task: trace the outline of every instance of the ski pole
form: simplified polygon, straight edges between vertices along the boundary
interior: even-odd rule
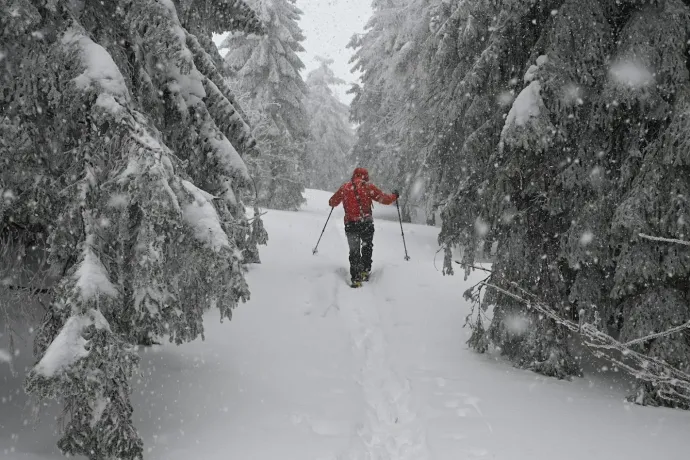
[[[410,258],[407,252],[404,234],[400,210],[398,201],[396,198],[396,206],[398,213],[401,230],[401,233],[403,241],[405,252],[405,260],[409,262]]]
[[[320,236],[314,249],[313,250],[313,254],[314,256],[317,252],[317,249],[321,239],[324,233],[329,220],[334,209],[334,207],[331,207],[331,210],[329,214],[327,219]]]

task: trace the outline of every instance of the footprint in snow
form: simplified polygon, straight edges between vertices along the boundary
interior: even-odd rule
[[[482,415],[482,414],[479,408],[480,399],[476,397],[470,396],[466,396],[464,400],[464,404],[472,407],[476,410],[478,414]]]

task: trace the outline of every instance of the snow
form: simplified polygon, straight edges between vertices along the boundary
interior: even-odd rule
[[[537,71],[549,61],[547,55],[540,55],[536,61],[536,65],[532,65],[525,74],[524,81],[530,83],[517,95],[507,115],[501,134],[499,144],[499,152],[502,152],[506,145],[532,150],[540,151],[550,145],[553,134],[555,130],[548,118],[548,114],[541,95],[542,88],[541,83],[537,78]]]
[[[541,96],[541,83],[536,80],[530,83],[527,87],[522,90],[515,100],[508,114],[505,125],[504,130],[508,127],[517,126],[525,126],[530,120],[539,116],[540,112],[540,105],[542,105]]]
[[[5,203],[10,203],[16,199],[16,195],[15,194],[12,190],[8,189],[0,189],[0,193],[2,196],[3,201],[7,202]]]
[[[0,363],[11,363],[12,359],[12,357],[8,350],[0,348]]]
[[[182,106],[181,111],[185,112],[190,107],[201,103],[206,96],[205,90],[203,86],[203,76],[195,67],[187,74],[182,73],[178,67],[174,65],[170,65],[167,71],[171,80],[168,84],[169,91],[173,93],[180,94],[187,107]]]
[[[308,190],[308,203],[301,212],[268,211],[264,218],[271,240],[261,249],[262,264],[251,266],[247,278],[252,291],[251,301],[235,310],[232,322],[219,323],[217,312],[208,312],[204,340],[181,346],[167,344],[142,350],[142,375],[133,381],[135,420],[144,440],[146,460],[225,460],[229,458],[261,460],[639,460],[652,459],[685,460],[690,449],[690,412],[635,406],[622,400],[629,390],[629,381],[619,373],[587,371],[587,377],[563,382],[514,368],[495,355],[479,355],[465,346],[470,331],[461,327],[471,307],[462,297],[463,291],[486,276],[476,272],[465,281],[462,276],[443,276],[433,266],[438,228],[407,224],[403,225],[411,261],[405,262],[395,206],[376,206],[373,279],[360,290],[347,287],[347,246],[342,223],[342,206],[334,211],[315,257],[311,254],[328,214],[328,193]],[[15,395],[0,411],[0,456],[4,460],[56,460],[62,458],[55,447],[54,420],[60,409],[49,409],[37,426],[28,423],[21,390],[22,378],[15,379],[15,387],[0,387],[0,397]],[[20,358],[30,364],[29,342]],[[525,326],[519,317],[514,320],[516,332]]]
[[[80,292],[83,301],[87,301],[97,297],[101,294],[114,298],[118,296],[118,291],[109,279],[106,270],[91,247],[92,236],[89,236],[84,246],[83,259],[78,268],[73,276],[76,281],[76,285]]]
[[[587,231],[583,232],[579,240],[580,245],[584,247],[584,246],[588,246],[594,239],[594,234],[590,231]]]
[[[528,331],[529,323],[528,319],[523,315],[516,315],[518,314],[507,317],[505,322],[506,328],[511,332],[516,335],[521,335]]]
[[[186,32],[182,27],[177,14],[176,8],[172,0],[161,0],[161,4],[169,11],[172,31],[176,37],[180,49],[177,62],[170,63],[166,68],[170,82],[167,87],[172,93],[179,94],[182,98],[184,104],[179,107],[181,112],[184,113],[188,110],[188,106],[194,106],[202,102],[206,95],[203,85],[204,77],[194,66],[192,53],[188,48],[186,44]]]
[[[654,75],[646,66],[641,63],[634,60],[622,60],[610,66],[609,73],[612,80],[618,84],[624,86],[634,89],[639,89],[651,85],[654,81]]]
[[[477,217],[474,224],[475,234],[481,238],[486,236],[488,233],[490,229],[489,225],[479,217]]]
[[[574,84],[568,84],[563,87],[562,90],[561,100],[567,105],[581,105],[585,102],[582,98],[582,89],[578,85]]]
[[[96,106],[101,108],[110,113],[114,114],[118,114],[124,111],[124,107],[110,94],[104,93],[100,93],[96,101]]]
[[[212,203],[213,196],[201,190],[188,181],[182,180],[183,187],[191,194],[195,200],[182,206],[182,215],[184,220],[193,228],[195,237],[199,241],[206,244],[213,250],[217,252],[224,247],[228,248],[230,245],[226,234],[223,230],[220,223],[219,217]]]
[[[537,65],[531,65],[524,77],[524,82],[526,83],[534,81],[536,77],[536,73],[539,69]]]
[[[543,104],[541,97],[541,84],[536,78],[536,74],[541,67],[549,61],[547,55],[542,55],[537,58],[536,65],[531,65],[524,77],[524,82],[530,84],[523,89],[515,100],[507,117],[503,132],[513,126],[524,126],[533,118],[537,118],[540,113],[540,108]]]
[[[83,73],[76,77],[74,81],[79,89],[86,90],[97,85],[105,92],[123,99],[125,101],[129,101],[129,95],[125,81],[117,66],[108,52],[101,46],[94,42],[80,31],[72,28],[65,33],[61,41],[62,45],[73,46],[78,46],[81,53],[83,65],[86,67]]]
[[[224,135],[220,134],[213,122],[209,121],[202,126],[201,134],[213,149],[219,162],[232,177],[240,177],[245,180],[250,181],[250,176],[247,167],[242,158],[228,139]]]
[[[82,336],[82,332],[87,326],[94,325],[100,329],[105,328],[109,329],[109,326],[101,313],[95,310],[91,310],[85,315],[76,315],[69,318],[57,336],[48,348],[43,357],[34,368],[35,372],[48,378],[52,376],[60,370],[68,367],[76,362],[80,359],[86,357],[89,353],[85,346],[88,342]]]
[[[534,81],[536,77],[536,74],[541,67],[548,62],[548,57],[545,55],[540,55],[536,61],[536,65],[531,65],[524,77],[524,82],[526,83]]]
[[[510,91],[504,91],[499,94],[499,95],[497,99],[498,104],[503,107],[507,107],[511,105],[514,99],[514,92]]]
[[[92,413],[92,417],[90,425],[93,428],[100,420],[107,407],[110,401],[101,394],[96,400],[92,408],[93,412]]]
[[[423,177],[419,177],[414,180],[414,182],[410,192],[410,200],[415,201],[419,200],[423,195],[425,188],[425,180]]]
[[[129,205],[130,199],[128,195],[123,193],[114,193],[109,199],[107,203],[108,206],[114,208],[118,208],[120,209],[125,208]]]

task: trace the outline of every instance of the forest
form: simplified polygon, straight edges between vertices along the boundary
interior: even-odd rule
[[[676,408],[689,428],[690,373],[690,2],[679,0],[373,0],[362,33],[353,33],[349,45],[354,83],[335,72],[333,57],[317,56],[309,72],[303,60],[306,16],[296,0],[0,0],[0,378],[17,378],[35,413],[49,401],[60,405],[59,432],[51,441],[63,455],[128,460],[148,458],[132,397],[147,359],[142,351],[203,341],[210,321],[243,324],[235,315],[275,288],[270,283],[252,283],[256,270],[273,270],[274,277],[288,279],[299,263],[280,270],[263,256],[276,244],[292,262],[290,244],[309,255],[323,224],[339,228],[325,208],[307,231],[292,226],[291,216],[310,211],[312,191],[335,192],[358,166],[367,168],[378,188],[400,192],[391,212],[396,234],[411,238],[412,262],[432,266],[438,254],[444,265],[432,278],[468,309],[453,327],[460,346],[480,355],[497,356],[515,368],[565,382],[585,377],[594,361],[627,376],[626,398],[632,406]],[[418,452],[387,453],[379,456],[343,456],[338,459],[436,459]],[[16,360],[23,341],[32,349],[25,367]],[[415,232],[433,232],[433,245],[417,243]],[[286,307],[302,305],[285,293],[273,300]],[[378,216],[374,263],[383,237]],[[310,240],[283,242],[289,230]],[[344,102],[337,94],[344,89],[352,100]],[[338,264],[348,264],[345,249]]]

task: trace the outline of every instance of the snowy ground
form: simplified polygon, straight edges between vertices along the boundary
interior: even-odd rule
[[[299,213],[270,211],[265,217],[270,246],[262,249],[263,264],[252,267],[248,276],[253,299],[238,309],[233,320],[220,325],[216,311],[208,314],[206,340],[179,347],[166,345],[143,353],[142,377],[135,383],[135,415],[151,460],[219,459],[266,460],[471,460],[475,459],[540,460],[687,459],[690,451],[690,412],[632,406],[623,401],[627,383],[618,375],[598,375],[565,383],[515,369],[497,358],[475,354],[466,348],[467,331],[461,328],[469,306],[461,299],[464,288],[482,277],[479,273],[464,282],[462,276],[444,277],[433,265],[438,228],[405,225],[410,261],[405,261],[395,207],[376,207],[377,220],[372,281],[359,291],[347,287],[347,248],[340,209],[333,215],[316,256],[311,254],[328,212],[327,193],[309,191],[309,204]],[[52,425],[55,409],[48,408],[39,424],[32,426],[20,385],[23,377],[8,377],[7,364],[0,361],[0,458],[11,460],[58,459]],[[30,364],[30,350],[26,347],[13,363],[19,368]]]

